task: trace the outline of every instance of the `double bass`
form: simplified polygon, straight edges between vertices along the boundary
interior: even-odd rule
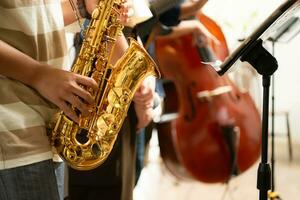
[[[219,40],[217,42],[207,39],[206,45],[196,45],[194,35],[185,35],[177,38],[157,37],[155,44],[155,53],[158,65],[165,81],[164,86],[166,95],[164,104],[165,110],[161,121],[156,124],[158,135],[161,155],[166,166],[175,176],[186,179],[194,179],[207,183],[228,182],[233,175],[238,175],[252,166],[260,156],[261,136],[261,130],[260,115],[249,93],[241,92],[230,79],[227,75],[220,77],[212,67],[203,63],[224,60],[229,53],[226,41],[221,29],[211,18],[200,12],[195,17]]]

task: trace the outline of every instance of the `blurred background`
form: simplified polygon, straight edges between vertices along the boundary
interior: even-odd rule
[[[300,198],[300,125],[299,121],[300,117],[300,94],[299,90],[300,78],[300,66],[299,62],[300,42],[300,34],[288,42],[277,42],[273,44],[266,42],[266,47],[270,53],[274,53],[279,65],[278,69],[275,73],[274,85],[275,111],[275,180],[276,190],[282,200],[295,200]],[[227,184],[206,184],[201,182],[191,181],[182,181],[171,175],[164,165],[160,155],[160,150],[155,130],[150,142],[149,155],[134,194],[136,200],[151,200],[155,199],[180,200],[197,200],[201,199],[210,200],[251,200],[258,199],[259,193],[256,187],[257,175],[257,170],[260,160],[244,173],[234,178]],[[282,0],[211,0],[205,5],[203,10],[205,14],[215,20],[222,29],[226,38],[229,47],[232,52],[240,43],[240,40],[248,36],[284,1]],[[262,107],[262,83],[261,76],[256,73],[249,65],[243,64],[230,73],[230,77],[238,84],[241,89],[246,86],[244,89],[249,90],[260,112]],[[291,143],[289,146],[287,134],[290,130],[291,139]]]
[[[299,62],[300,54],[300,34],[297,34],[290,42],[277,42],[273,44],[270,42],[265,42],[265,46],[270,53],[274,54],[278,62],[278,70],[274,73],[275,125],[275,183],[277,195],[283,200],[298,200],[300,195],[300,125],[299,121],[300,117],[300,94],[299,90],[300,80],[300,66]],[[252,200],[259,199],[259,191],[256,187],[258,166],[260,159],[245,172],[238,176],[231,179],[228,184],[219,183],[209,184],[198,181],[188,181],[179,179],[172,175],[165,166],[161,157],[159,144],[156,130],[154,130],[150,142],[148,152],[145,161],[145,166],[142,171],[140,178],[134,191],[134,200],[141,200],[240,200]],[[285,0],[211,0],[203,7],[203,12],[217,23],[221,28],[226,38],[227,43],[231,52],[248,36]],[[262,81],[261,76],[249,65],[245,63],[237,66],[228,74],[241,90],[249,91],[259,111],[261,112],[262,106]],[[73,38],[73,33],[66,33],[71,45]],[[271,154],[271,137],[269,137],[269,157]],[[288,138],[288,131],[290,134],[290,144]],[[74,54],[72,48],[70,54]]]

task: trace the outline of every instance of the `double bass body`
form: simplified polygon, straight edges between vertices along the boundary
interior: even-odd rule
[[[240,92],[227,76],[220,77],[212,67],[204,64],[203,61],[213,61],[211,57],[215,57],[222,60],[228,55],[228,48],[223,33],[217,24],[212,20],[200,12],[197,17],[214,36],[221,42],[217,44],[210,40],[207,46],[199,46],[195,45],[193,36],[189,35],[183,36],[176,39],[170,39],[166,37],[160,38],[156,41],[156,56],[159,67],[163,77],[170,81],[165,84],[166,96],[165,104],[166,108],[166,112],[177,112],[177,118],[157,123],[157,127],[161,152],[162,157],[167,167],[174,174],[182,178],[192,178],[201,181],[210,183],[221,182],[227,182],[232,175],[241,173],[246,170],[255,163],[259,156],[260,151],[261,135],[260,115],[249,94]],[[208,55],[212,52],[215,55]]]

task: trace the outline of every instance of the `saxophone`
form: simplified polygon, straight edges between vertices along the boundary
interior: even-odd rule
[[[106,160],[112,149],[120,129],[127,114],[128,109],[136,90],[145,77],[149,75],[160,76],[160,74],[155,63],[148,54],[135,40],[131,39],[129,47],[121,58],[117,62],[113,67],[110,63],[110,59],[117,36],[119,36],[123,28],[119,20],[119,13],[122,0],[100,0],[93,12],[91,21],[85,33],[85,38],[77,58],[72,67],[71,71],[92,78],[98,83],[99,87],[97,91],[94,91],[90,88],[84,88],[91,93],[95,99],[95,105],[91,110],[89,117],[84,117],[79,114],[79,123],[72,121],[61,111],[53,122],[50,137],[51,144],[55,147],[57,152],[67,163],[71,167],[78,170],[88,170],[96,168]],[[72,107],[75,112],[77,108]]]

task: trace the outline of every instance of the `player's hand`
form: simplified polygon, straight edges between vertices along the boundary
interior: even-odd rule
[[[81,87],[92,88],[93,90],[97,90],[98,86],[95,80],[91,78],[70,72],[58,69],[53,68],[48,66],[44,66],[39,68],[32,85],[40,94],[50,101],[56,105],[69,117],[77,123],[79,119],[75,112],[72,108],[72,106],[79,110],[82,115],[85,116],[89,115],[91,107],[94,106],[94,99],[90,93]]]

